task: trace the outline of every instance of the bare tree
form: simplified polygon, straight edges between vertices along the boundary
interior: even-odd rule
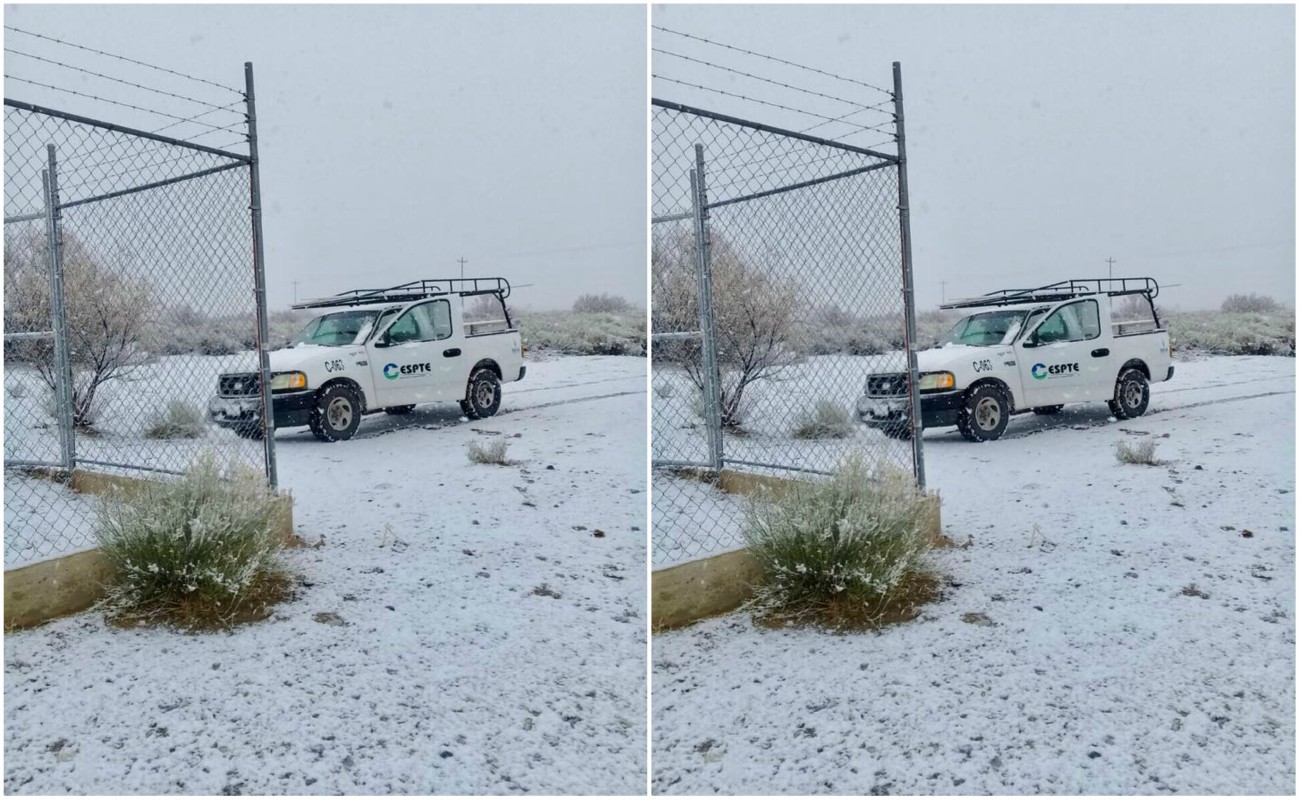
[[[105,383],[125,378],[149,358],[145,347],[152,318],[151,287],[114,271],[79,238],[65,231],[62,245],[65,319],[69,357],[73,374],[73,419],[76,426],[87,427],[93,423],[98,392]],[[4,323],[7,331],[45,331],[51,328],[48,250],[44,233],[35,231],[6,242],[4,261]],[[31,363],[51,391],[58,385],[52,341],[40,340],[11,349],[15,358]]]
[[[741,425],[745,392],[753,383],[774,377],[799,357],[792,341],[799,299],[797,288],[780,281],[769,268],[743,254],[726,239],[715,232],[711,240],[710,253],[717,357],[721,381],[720,391],[722,425],[735,429]],[[699,329],[699,304],[695,247],[692,234],[684,232],[677,236],[661,237],[652,251],[652,311],[655,331],[687,331]],[[683,341],[662,347],[664,357],[681,365],[702,392],[704,384],[699,341]]]

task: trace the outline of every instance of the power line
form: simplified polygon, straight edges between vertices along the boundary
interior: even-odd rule
[[[126,62],[226,90],[242,96],[243,92],[221,84],[166,68],[107,52],[37,33],[17,28],[13,26],[5,25],[4,29],[31,36],[48,41]]]
[[[818,74],[835,79],[855,84],[881,92],[893,98],[893,93],[891,91],[857,80],[779,58],[737,47],[690,34],[665,28],[660,26],[651,26],[655,30],[679,36],[753,56]]]
[[[73,65],[6,47],[3,52],[10,53],[104,79],[132,87],[206,106],[216,110],[222,110],[223,107],[203,100],[158,89],[100,73]]]

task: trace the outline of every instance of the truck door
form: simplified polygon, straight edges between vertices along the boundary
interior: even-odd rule
[[[1096,299],[1089,298],[1063,304],[1046,315],[1040,324],[1017,345],[1017,361],[1027,404],[1032,408],[1099,399],[1098,387],[1110,359],[1109,349],[1102,339],[1099,308]]]
[[[446,362],[452,359],[445,354],[455,348],[450,342],[452,335],[449,305],[447,299],[438,299],[408,307],[374,340],[370,360],[376,396],[381,408],[423,403],[446,399],[444,390]]]

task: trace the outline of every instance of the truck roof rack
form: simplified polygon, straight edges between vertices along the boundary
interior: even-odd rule
[[[1151,301],[1159,294],[1159,284],[1151,277],[1072,279],[1032,289],[1010,289],[1000,290],[976,297],[957,299],[941,304],[940,309],[953,309],[1001,306],[1031,303],[1058,302],[1089,295],[1104,294],[1109,296],[1144,295]]]
[[[503,300],[510,295],[510,285],[507,279],[499,277],[479,278],[424,279],[382,289],[364,289],[352,290],[328,297],[307,299],[292,305],[292,309],[305,309],[350,306],[379,303],[403,303],[435,297],[455,294],[463,296],[472,296],[492,294],[499,295]]]

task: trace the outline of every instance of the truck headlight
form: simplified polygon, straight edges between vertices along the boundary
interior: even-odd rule
[[[955,380],[954,375],[950,372],[931,372],[929,373],[921,373],[919,377],[919,392],[932,392],[955,388]]]
[[[305,374],[301,372],[285,372],[273,374],[271,380],[271,388],[272,392],[305,389],[307,386],[307,379]]]

